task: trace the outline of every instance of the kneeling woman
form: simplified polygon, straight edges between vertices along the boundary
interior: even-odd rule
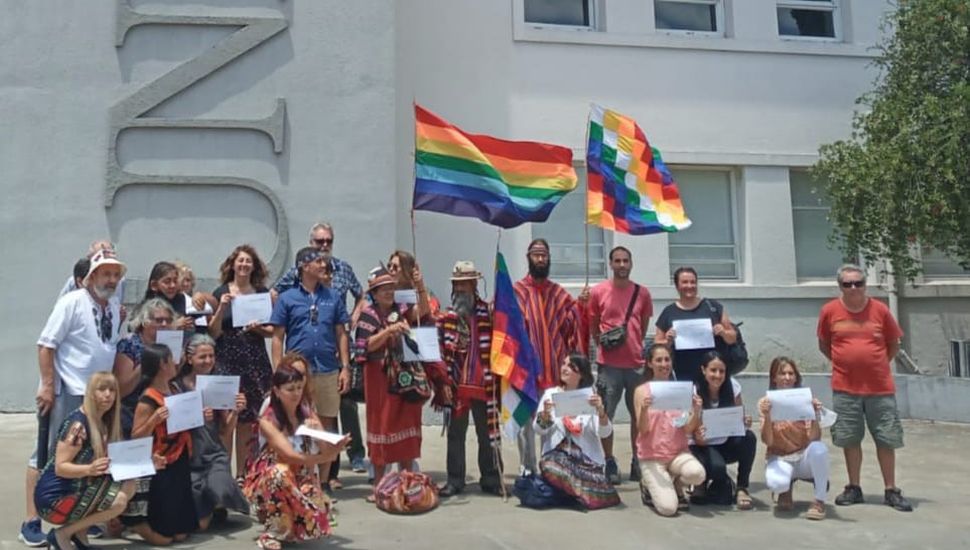
[[[605,459],[601,438],[609,436],[612,432],[612,425],[604,409],[600,396],[594,393],[589,397],[589,404],[595,408],[597,415],[559,416],[554,410],[552,396],[557,393],[592,387],[594,379],[588,359],[581,354],[573,353],[566,358],[560,370],[561,383],[559,387],[548,389],[541,398],[535,428],[542,440],[542,455],[538,469],[546,481],[574,498],[586,509],[597,509],[617,505],[620,501],[617,492],[604,473]]]
[[[679,510],[686,510],[688,505],[684,492],[684,485],[699,485],[705,481],[705,470],[699,461],[688,451],[688,435],[699,427],[702,402],[700,398],[695,396],[690,414],[677,411],[653,410],[649,381],[637,388],[634,395],[635,411],[639,433],[636,441],[641,473],[641,489],[646,504],[648,494],[657,513],[663,516],[673,516]],[[648,350],[647,365],[654,381],[669,381],[672,369],[670,350],[663,344],[654,344]]]
[[[829,462],[827,446],[821,441],[821,429],[818,421],[771,421],[771,403],[764,397],[758,403],[762,421],[761,438],[767,447],[766,481],[770,490],[778,494],[777,508],[787,511],[793,507],[791,484],[796,479],[813,479],[815,500],[809,507],[806,517],[812,520],[823,520],[826,514],[825,505],[829,479]],[[771,364],[769,374],[769,389],[787,389],[801,387],[801,376],[794,361],[786,357],[776,357]],[[822,405],[816,398],[812,400],[817,413],[821,411]]]
[[[750,428],[751,418],[747,415],[744,419],[745,435],[705,440],[705,431],[702,425],[693,435],[694,441],[690,447],[692,452],[704,466],[709,484],[705,492],[703,484],[695,489],[695,497],[705,493],[709,502],[726,505],[735,502],[739,510],[749,510],[754,506],[748,489],[750,476],[756,452],[757,440]],[[696,383],[696,391],[702,400],[704,409],[710,409],[743,406],[740,383],[727,375],[725,363],[717,352],[711,350],[702,357],[701,374]],[[736,493],[732,490],[732,484],[727,471],[727,464],[738,462],[737,486]]]
[[[265,532],[259,536],[258,546],[266,550],[278,550],[283,542],[293,542],[317,539],[330,534],[326,495],[322,491],[316,465],[331,462],[350,441],[346,436],[337,446],[322,442],[315,444],[308,437],[294,435],[298,427],[309,422],[319,427],[319,421],[305,397],[306,371],[305,361],[299,354],[291,353],[284,355],[273,375],[270,402],[259,418],[260,451],[255,461],[250,467],[244,482],[243,492],[256,507],[259,521],[265,526]],[[293,367],[294,363],[303,363],[303,372]]]
[[[55,453],[44,468],[34,494],[35,504],[42,519],[60,527],[49,531],[47,541],[50,547],[58,550],[72,548],[72,542],[78,550],[89,548],[86,534],[89,526],[105,522],[121,514],[124,510],[128,499],[134,490],[134,481],[115,482],[108,472],[107,443],[121,439],[119,390],[117,381],[111,373],[100,372],[94,374],[87,385],[82,406],[68,415],[59,431]]]

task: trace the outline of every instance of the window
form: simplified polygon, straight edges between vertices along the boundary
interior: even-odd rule
[[[923,274],[926,279],[957,278],[963,278],[970,277],[970,269],[965,269],[960,266],[958,262],[953,259],[942,252],[925,246],[921,251]]]
[[[680,266],[693,266],[701,278],[716,279],[738,279],[740,273],[736,221],[736,202],[732,174],[729,170],[706,169],[700,170],[679,168],[671,170],[680,192],[687,215],[692,221],[691,227],[684,231],[669,234],[669,255],[671,275]]]
[[[793,170],[789,174],[795,249],[796,273],[797,279],[831,279],[837,270],[846,260],[836,246],[829,242],[832,226],[828,218],[830,210],[830,206],[826,197],[820,191],[822,186],[817,184],[807,171]]]
[[[528,23],[581,27],[593,27],[592,14],[592,0],[524,0],[525,20]]]
[[[719,23],[719,0],[654,0],[655,23],[657,30],[667,30],[701,32],[713,33],[721,31]]]
[[[778,29],[779,35],[789,37],[836,38],[837,34],[836,0],[780,0],[777,7]]]
[[[565,195],[554,209],[546,222],[531,225],[533,238],[544,238],[550,243],[551,261],[550,276],[554,278],[567,279],[584,279],[586,274],[585,248],[586,214],[586,171],[577,165],[578,184],[575,190]],[[607,278],[607,266],[606,255],[608,251],[607,232],[596,226],[588,226],[589,236],[589,258],[590,280],[595,280]]]

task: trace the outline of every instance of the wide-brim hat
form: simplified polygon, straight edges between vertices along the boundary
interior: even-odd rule
[[[454,265],[451,277],[451,281],[477,280],[482,278],[482,274],[478,271],[477,271],[473,262],[468,260],[459,260]]]
[[[88,271],[81,284],[87,284],[94,273],[101,267],[108,265],[116,265],[120,267],[121,273],[121,277],[125,276],[127,269],[124,263],[117,259],[112,251],[104,250],[100,250],[91,257]]]
[[[397,284],[397,278],[389,273],[385,267],[382,265],[371,270],[368,275],[368,292],[371,292],[381,286],[392,284]]]

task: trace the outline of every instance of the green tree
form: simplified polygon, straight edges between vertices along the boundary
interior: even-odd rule
[[[880,72],[873,89],[856,101],[865,109],[854,114],[852,138],[822,146],[813,173],[817,180],[826,182],[824,190],[831,200],[836,239],[850,256],[861,254],[870,262],[887,258],[898,276],[914,279],[921,267],[912,254],[913,245],[935,248],[960,262],[963,267],[970,267],[970,0],[898,0],[895,10],[887,15],[882,27],[886,37],[878,47],[880,54],[875,63]]]

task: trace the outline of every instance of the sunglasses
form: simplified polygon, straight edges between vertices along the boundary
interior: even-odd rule
[[[316,302],[310,306],[310,321],[312,325],[318,324],[318,318],[319,312]]]
[[[333,242],[333,238],[323,238],[319,239],[313,239],[313,241],[316,245],[321,246],[334,243]]]
[[[866,286],[866,282],[862,280],[857,281],[844,281],[841,283],[841,287],[846,289],[851,288],[862,288]]]

